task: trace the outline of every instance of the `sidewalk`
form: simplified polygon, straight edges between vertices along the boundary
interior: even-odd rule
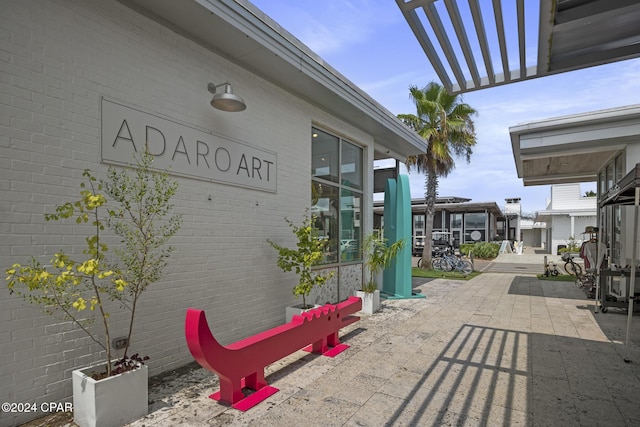
[[[545,254],[535,248],[525,247],[522,254],[508,253],[501,254],[496,258],[490,262],[485,261],[480,263],[476,262],[476,270],[484,272],[506,273],[521,274],[531,274],[535,275],[544,273],[544,264],[546,259],[548,263],[554,262],[560,271],[563,271],[564,262],[559,255]]]
[[[267,382],[281,391],[244,413],[220,404],[206,397],[217,390],[217,376],[199,368],[150,387],[150,415],[130,426],[298,426],[433,426],[450,425],[473,426],[588,426],[605,425],[628,426],[640,425],[640,318],[634,323],[628,364],[623,362],[626,314],[613,312],[593,314],[593,300],[587,300],[581,290],[566,282],[538,281],[535,277],[510,274],[485,273],[467,282],[436,279],[417,287],[428,298],[384,301],[380,311],[345,329],[341,339],[352,347],[333,359],[299,351],[267,368]]]

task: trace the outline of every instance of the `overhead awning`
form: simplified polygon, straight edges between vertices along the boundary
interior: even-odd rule
[[[464,201],[449,203],[441,199],[437,200],[434,206],[436,212],[445,211],[454,213],[475,212],[487,211],[497,217],[501,217],[505,216],[502,211],[495,202],[471,202],[470,199],[462,198],[451,198]],[[411,208],[413,213],[424,213],[426,206],[423,201],[412,200]],[[374,202],[374,213],[383,214],[383,207],[380,201]]]
[[[522,178],[525,186],[596,181],[598,172],[629,144],[640,142],[640,105],[628,106],[533,122],[512,127],[509,129],[518,178]]]
[[[452,93],[461,93],[613,62],[640,56],[640,3],[636,0],[550,0],[530,1],[518,0],[506,2],[498,0],[396,0],[405,18],[444,86]]]

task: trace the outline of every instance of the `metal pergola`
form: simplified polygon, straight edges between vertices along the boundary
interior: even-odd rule
[[[635,0],[407,0],[395,0],[441,81],[450,93],[461,93],[613,62],[640,56],[640,2]]]

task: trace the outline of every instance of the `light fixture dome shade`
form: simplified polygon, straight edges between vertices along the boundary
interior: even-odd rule
[[[215,108],[221,110],[231,112],[235,112],[242,111],[246,109],[246,105],[243,100],[243,99],[236,95],[232,94],[224,93],[215,94],[211,101],[211,105]]]
[[[210,103],[215,108],[223,111],[232,112],[238,112],[246,109],[246,104],[242,98],[232,93],[231,85],[227,82],[218,85],[208,84],[208,91],[214,94],[213,98]],[[217,93],[215,89],[221,86],[225,86],[225,91],[222,93]]]

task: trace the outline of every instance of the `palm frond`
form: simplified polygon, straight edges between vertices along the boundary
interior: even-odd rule
[[[472,116],[478,114],[476,110],[467,104],[462,102],[462,96],[449,94],[438,82],[431,82],[421,89],[414,85],[409,87],[409,96],[416,106],[416,114],[398,114],[399,118],[419,135],[427,141],[426,153],[408,157],[405,163],[409,171],[414,169],[421,173],[438,177],[446,177],[455,167],[455,157],[462,157],[469,163],[472,152],[472,147],[477,143]]]

